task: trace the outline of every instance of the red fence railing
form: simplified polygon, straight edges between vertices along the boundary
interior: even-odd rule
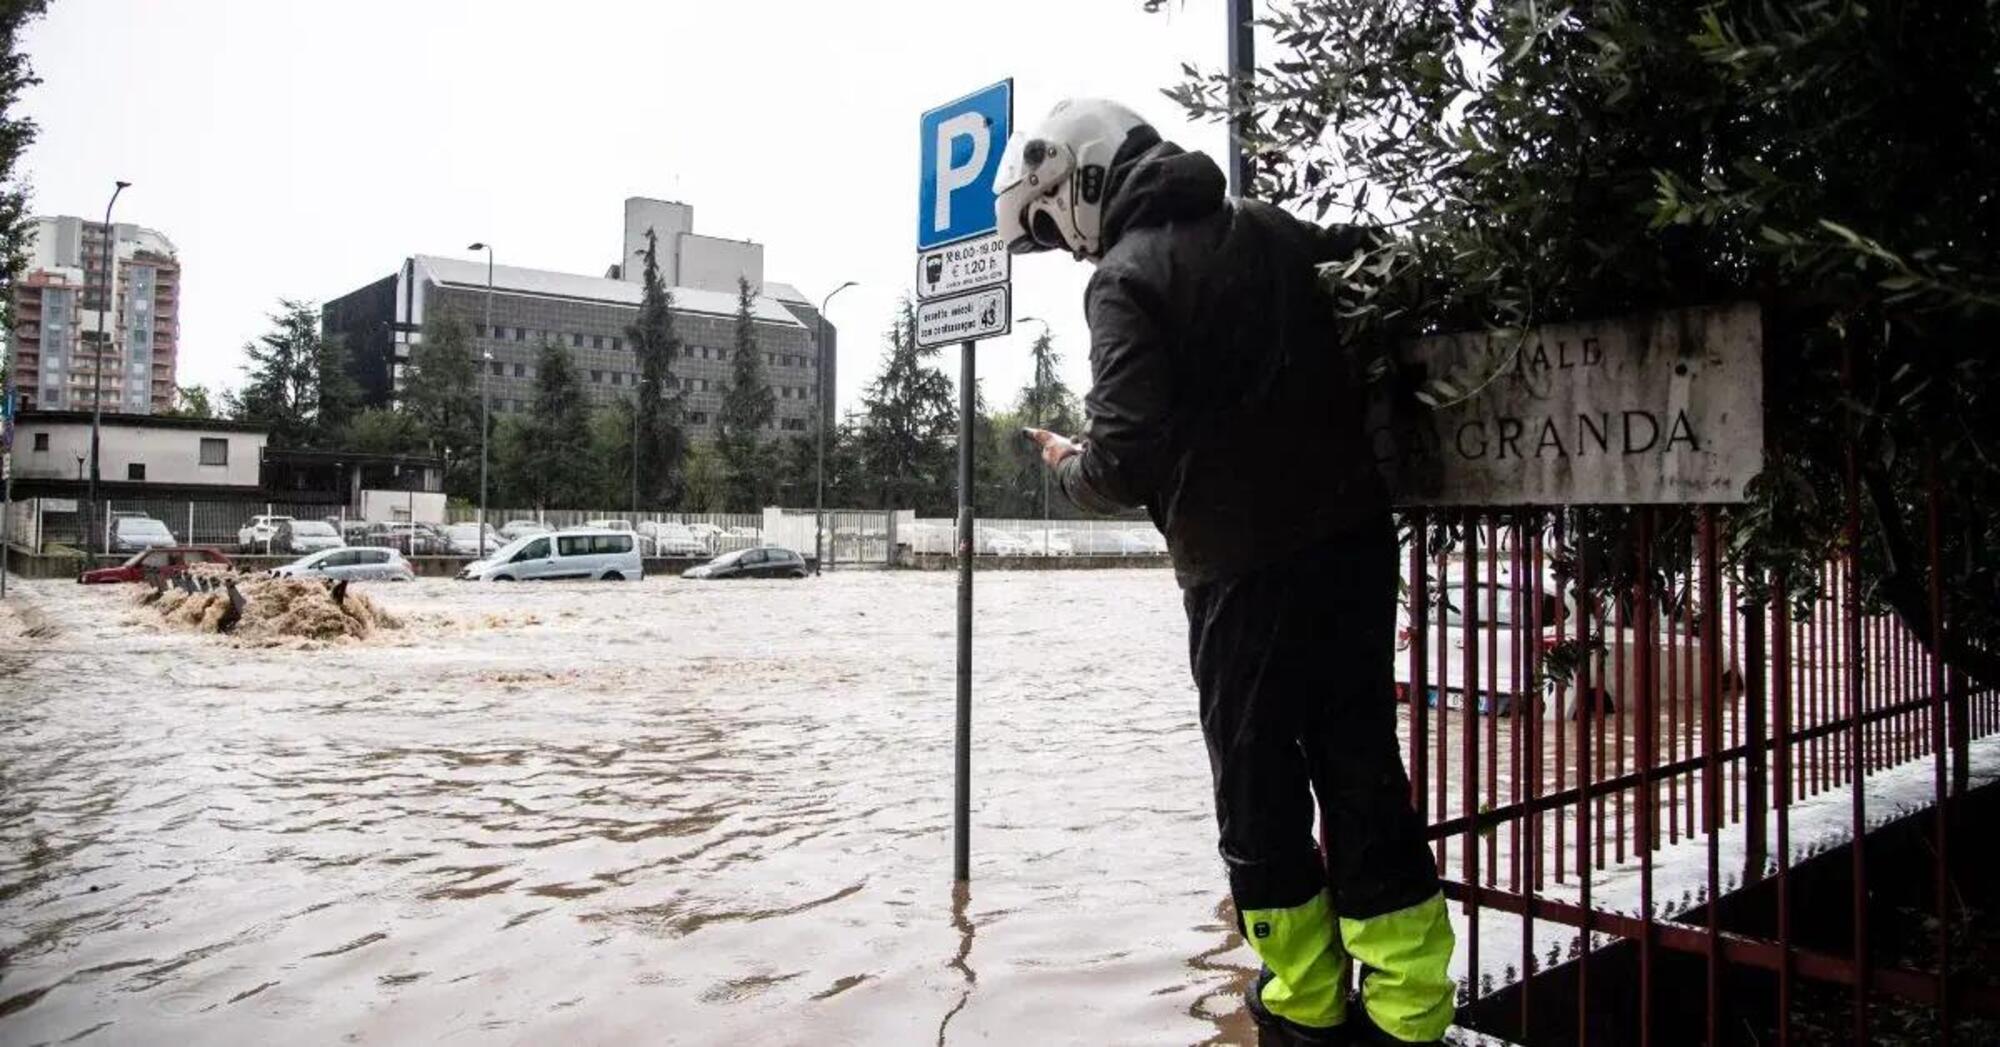
[[[1921,638],[1885,609],[1870,607],[1851,557],[1824,567],[1811,594],[1724,570],[1716,510],[1639,508],[1409,512],[1405,518],[1406,592],[1398,658],[1413,797],[1427,823],[1460,927],[1461,1001],[1474,1027],[1536,1043],[1528,1031],[1563,1026],[1558,1042],[1669,1042],[1659,1030],[1690,1027],[1690,991],[1704,997],[1699,1029],[1705,1042],[1795,1042],[1799,987],[1808,982],[1846,990],[1853,1042],[1868,1042],[1871,999],[1878,993],[1934,1008],[1948,1036],[1955,1006],[1995,1013],[1990,991],[1959,1001],[1952,977],[1949,803],[1973,745],[2000,725],[2000,695],[1955,678]],[[1929,806],[1936,950],[1930,965],[1904,966],[1871,953],[1867,848],[1848,847],[1848,904],[1831,917],[1852,927],[1844,950],[1800,940],[1792,882],[1803,859]],[[1747,970],[1770,980],[1771,1039],[1721,1026]],[[1774,920],[1726,927],[1722,899],[1748,888],[1774,889]],[[1538,1002],[1538,974],[1562,966],[1570,980],[1559,1001]],[[1677,957],[1673,1002],[1661,999],[1662,957]],[[1609,958],[1612,945],[1636,953],[1636,978]],[[1941,628],[1945,609],[1933,569],[1930,623]],[[1629,998],[1626,1018],[1606,1019],[1606,994]],[[1508,996],[1505,1019],[1479,1022],[1501,992]],[[1698,985],[1687,986],[1682,954],[1704,966]],[[1549,1006],[1575,1007],[1574,1020],[1552,1021]],[[1604,963],[1620,967],[1593,984]]]

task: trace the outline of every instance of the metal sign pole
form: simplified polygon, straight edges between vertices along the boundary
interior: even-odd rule
[[[969,843],[971,747],[971,700],[973,593],[973,499],[975,403],[975,341],[962,342],[958,463],[958,544],[959,572],[957,618],[957,688],[955,772],[954,873],[956,882],[969,882]]]
[[[0,598],[6,597],[11,541],[11,519],[12,515],[11,496],[11,450],[0,450],[0,472],[4,472],[4,480],[0,482],[0,486],[4,486],[4,494],[0,494]]]

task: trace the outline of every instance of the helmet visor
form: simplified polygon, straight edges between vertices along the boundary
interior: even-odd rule
[[[1018,132],[1008,140],[995,181],[996,205],[1001,233],[1006,237],[1013,254],[1068,249],[1057,222],[1049,212],[1050,198],[1062,187],[1072,165],[1069,151],[1064,146]]]

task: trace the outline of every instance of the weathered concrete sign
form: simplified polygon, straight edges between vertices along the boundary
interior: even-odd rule
[[[1743,500],[1747,483],[1763,468],[1761,318],[1755,303],[1538,327],[1523,338],[1479,332],[1423,338],[1407,348],[1403,358],[1404,375],[1418,379],[1440,406],[1425,408],[1407,393],[1416,386],[1406,380],[1393,408],[1386,394],[1371,405],[1370,437],[1400,506],[1735,502]]]

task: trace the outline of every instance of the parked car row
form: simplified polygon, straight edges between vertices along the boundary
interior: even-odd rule
[[[1026,556],[1139,556],[1164,555],[1167,551],[1164,537],[1150,526],[1136,525],[1128,528],[1040,529],[1014,531],[984,526],[975,529],[975,555]],[[920,523],[904,540],[915,553],[950,554],[957,550],[956,529],[950,524]]]

